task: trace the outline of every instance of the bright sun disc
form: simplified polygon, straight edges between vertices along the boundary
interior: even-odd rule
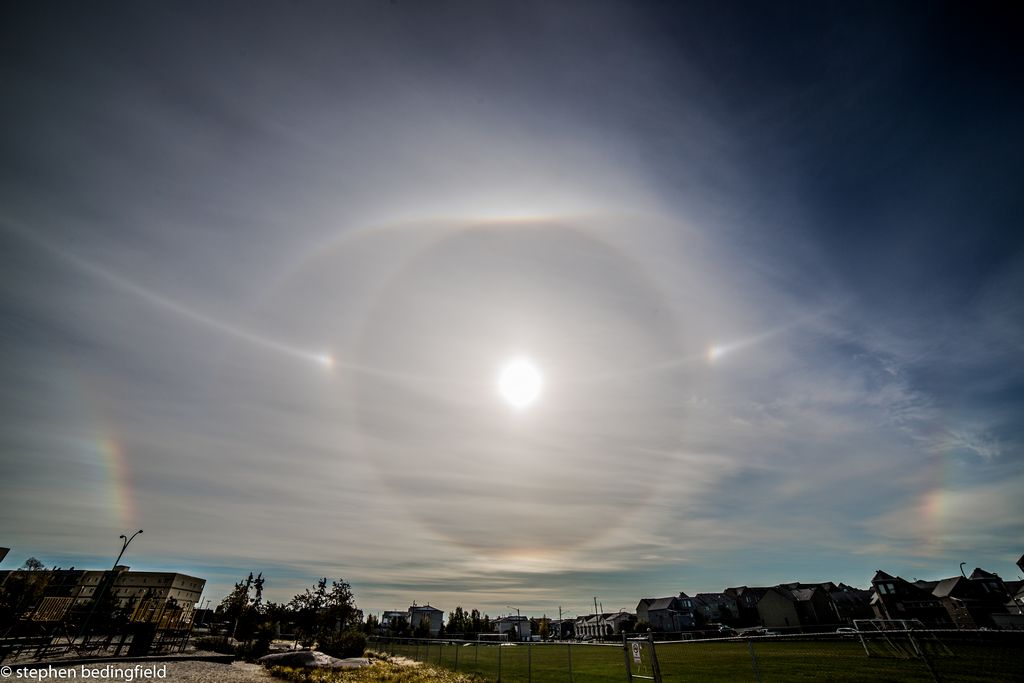
[[[501,395],[511,406],[518,408],[522,408],[530,404],[539,396],[543,383],[542,376],[535,366],[526,359],[516,359],[505,366],[500,373],[498,381],[498,388]]]

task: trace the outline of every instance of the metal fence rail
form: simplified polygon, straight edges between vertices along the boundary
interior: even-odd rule
[[[762,683],[797,680],[867,681],[888,680],[934,682],[964,681],[977,682],[1024,680],[1024,632],[910,631],[847,635],[809,634],[672,641],[658,641],[650,636],[603,643],[553,642],[499,643],[479,641],[371,637],[369,648],[500,682],[625,683],[753,680]]]

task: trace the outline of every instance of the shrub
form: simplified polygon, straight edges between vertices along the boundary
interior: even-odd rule
[[[193,641],[195,646],[199,650],[215,652],[221,654],[235,654],[235,647],[230,643],[228,638],[224,636],[216,637],[207,636],[198,638]]]
[[[361,657],[366,647],[366,636],[358,631],[345,631],[340,633],[329,636],[318,644],[318,649],[325,654],[338,658]]]
[[[257,639],[236,645],[234,649],[236,656],[245,660],[251,662],[269,653],[270,647],[270,640]]]

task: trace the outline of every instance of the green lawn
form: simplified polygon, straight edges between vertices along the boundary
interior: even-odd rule
[[[370,647],[494,681],[543,683],[554,682],[626,682],[626,667],[621,646],[538,644],[501,647],[494,645],[443,645],[433,642],[428,645],[371,643]],[[753,646],[761,681],[933,681],[932,675],[922,660],[866,656],[863,647],[855,640],[818,641],[755,641]],[[687,681],[755,681],[754,666],[747,641],[713,641],[688,643],[658,644],[657,652],[663,679],[667,683]],[[932,667],[942,681],[963,681],[967,683],[1024,680],[1024,660],[1017,649],[1004,646],[956,645],[952,655],[936,652],[929,658]],[[641,664],[633,667],[633,674],[651,674],[650,656],[645,644]]]

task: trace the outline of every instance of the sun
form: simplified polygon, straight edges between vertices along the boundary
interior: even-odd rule
[[[498,389],[500,394],[508,404],[517,409],[522,409],[534,402],[539,396],[543,387],[543,378],[539,370],[526,358],[517,358],[507,363],[501,370],[498,377]]]

